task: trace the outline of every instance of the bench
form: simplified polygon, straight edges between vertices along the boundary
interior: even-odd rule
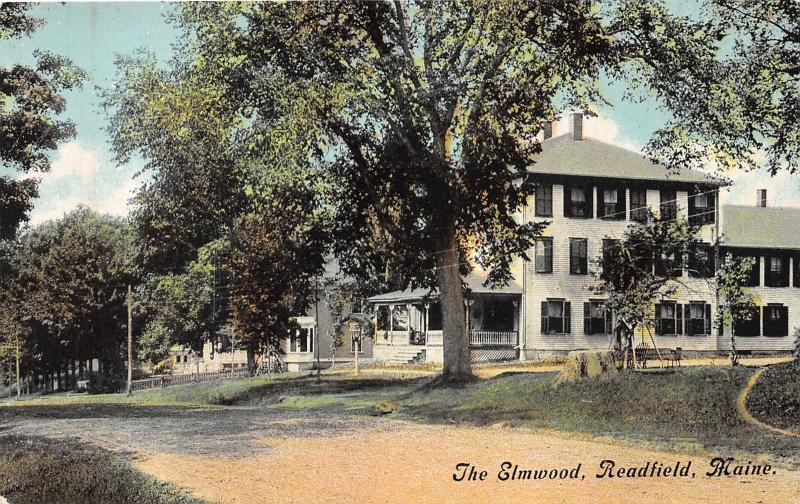
[[[635,347],[634,351],[637,365],[641,368],[646,368],[647,362],[649,360],[653,360],[658,358],[658,354],[656,350],[645,343],[641,343]]]

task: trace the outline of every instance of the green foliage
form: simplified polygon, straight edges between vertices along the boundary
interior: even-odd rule
[[[662,219],[658,216],[650,214],[645,222],[631,224],[626,230],[622,238],[606,253],[600,255],[596,261],[597,270],[592,272],[598,283],[592,287],[594,291],[607,297],[606,307],[612,310],[616,318],[624,320],[632,329],[651,326],[653,321],[653,302],[658,298],[671,296],[681,287],[680,278],[680,259],[700,243],[697,234],[698,227],[690,225],[685,219]],[[660,261],[664,268],[652,267]]]
[[[5,264],[8,272],[1,280],[0,323],[15,328],[11,334],[19,335],[23,342],[23,358],[26,370],[46,374],[63,369],[68,361],[96,358],[106,364],[108,372],[122,365],[125,355],[127,317],[125,301],[127,285],[136,284],[139,274],[136,263],[137,251],[130,226],[122,219],[98,214],[86,208],[78,208],[57,221],[50,221],[23,234],[15,244],[6,246]]]
[[[157,504],[199,504],[203,502],[183,492],[176,487],[159,481],[135,469],[126,461],[106,451],[86,446],[75,441],[58,440],[41,438],[0,436],[0,494],[18,504],[36,504],[45,502],[76,503],[94,502],[113,503],[145,502]]]
[[[797,2],[778,0],[754,1],[740,0],[707,0],[699,3],[700,15],[694,18],[671,16],[665,2],[623,2],[615,30],[632,51],[627,79],[634,78],[648,89],[654,90],[673,115],[673,119],[655,134],[649,145],[650,151],[662,161],[675,166],[703,166],[711,163],[724,170],[734,167],[749,169],[762,167],[773,173],[784,168],[794,173],[800,166],[800,141],[796,126],[800,118],[800,7]]]
[[[34,51],[36,67],[28,67],[17,64],[10,67],[0,66],[0,165],[18,169],[23,172],[37,171],[42,172],[48,171],[50,166],[48,155],[61,142],[74,136],[74,126],[70,121],[58,121],[56,117],[64,111],[65,103],[62,93],[79,87],[86,75],[65,58],[41,51]],[[27,221],[33,202],[37,195],[37,182],[32,179],[17,180],[4,175],[0,179],[0,240],[12,238],[20,223]],[[0,45],[7,39],[30,35],[42,22],[26,15],[32,4],[6,2],[0,5]]]
[[[225,259],[229,246],[226,240],[217,240],[198,249],[197,258],[188,264],[183,272],[149,276],[137,291],[139,301],[137,314],[145,324],[138,340],[140,358],[156,364],[168,358],[170,349],[176,344],[182,344],[200,350],[204,341],[210,340],[216,343],[226,343],[221,339],[228,339],[221,334],[223,326],[229,322],[229,305],[226,286],[229,276]]]
[[[720,305],[716,315],[715,326],[720,327],[731,326],[730,350],[729,355],[733,366],[739,362],[736,347],[736,341],[733,326],[736,321],[750,320],[753,310],[757,308],[753,294],[744,286],[748,283],[749,272],[756,260],[755,258],[736,258],[728,253],[723,259],[715,275],[715,282],[719,293]]]

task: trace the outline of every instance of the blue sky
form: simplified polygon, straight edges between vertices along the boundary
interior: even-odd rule
[[[32,37],[0,42],[0,66],[19,62],[31,64],[33,49],[44,49],[69,57],[89,74],[83,89],[67,94],[67,116],[76,123],[77,135],[52,154],[53,169],[42,177],[40,196],[32,213],[32,224],[59,217],[79,204],[85,204],[104,212],[123,216],[129,209],[128,200],[140,181],[132,176],[144,163],[136,159],[123,166],[114,164],[105,130],[106,119],[95,88],[112,86],[115,75],[114,59],[116,54],[129,54],[141,47],[152,50],[161,61],[169,59],[177,32],[162,16],[173,7],[160,3],[47,3],[36,6],[31,14],[45,19],[46,24],[34,33]],[[624,103],[620,99],[625,83],[616,83],[605,87],[613,106],[600,110],[601,117],[587,120],[585,134],[636,150],[641,149],[653,131],[663,123],[666,117],[651,100],[640,103]],[[800,206],[800,179],[785,173],[773,178],[757,173],[737,174],[732,188],[722,199],[723,203],[754,205],[756,188],[768,188],[770,206]],[[17,174],[0,166],[0,174]]]

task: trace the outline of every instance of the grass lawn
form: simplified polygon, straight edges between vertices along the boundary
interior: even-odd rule
[[[764,423],[800,433],[800,360],[770,366],[761,376],[754,386],[747,399],[747,407],[751,414]]]
[[[663,448],[719,450],[724,453],[732,450],[790,458],[799,462],[800,440],[770,432],[744,422],[736,410],[736,401],[740,391],[755,370],[751,368],[709,367],[693,367],[663,371],[624,373],[596,380],[556,383],[555,374],[512,374],[469,385],[462,393],[444,389],[436,389],[412,395],[400,402],[399,414],[425,422],[460,423],[479,425],[502,423],[508,425],[571,432],[603,437],[622,438]]]
[[[68,503],[109,503],[198,504],[205,502],[189,495],[174,486],[163,483],[132,468],[129,463],[104,451],[72,442],[30,437],[0,436],[0,494],[15,504]]]
[[[55,406],[63,404],[124,404],[140,406],[182,406],[223,405],[241,402],[250,393],[264,386],[284,381],[304,380],[308,374],[292,373],[282,373],[280,374],[262,375],[254,377],[223,380],[176,386],[136,392],[129,396],[124,393],[91,395],[87,394],[52,394],[19,401],[8,401],[0,403],[0,407],[5,406],[13,407],[20,406]]]

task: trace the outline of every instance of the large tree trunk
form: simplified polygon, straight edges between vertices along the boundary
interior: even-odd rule
[[[443,380],[449,382],[462,382],[473,379],[469,348],[469,339],[465,327],[465,318],[461,276],[459,270],[459,257],[454,226],[451,226],[443,242],[442,250],[437,257],[437,276],[441,297],[443,333]]]

